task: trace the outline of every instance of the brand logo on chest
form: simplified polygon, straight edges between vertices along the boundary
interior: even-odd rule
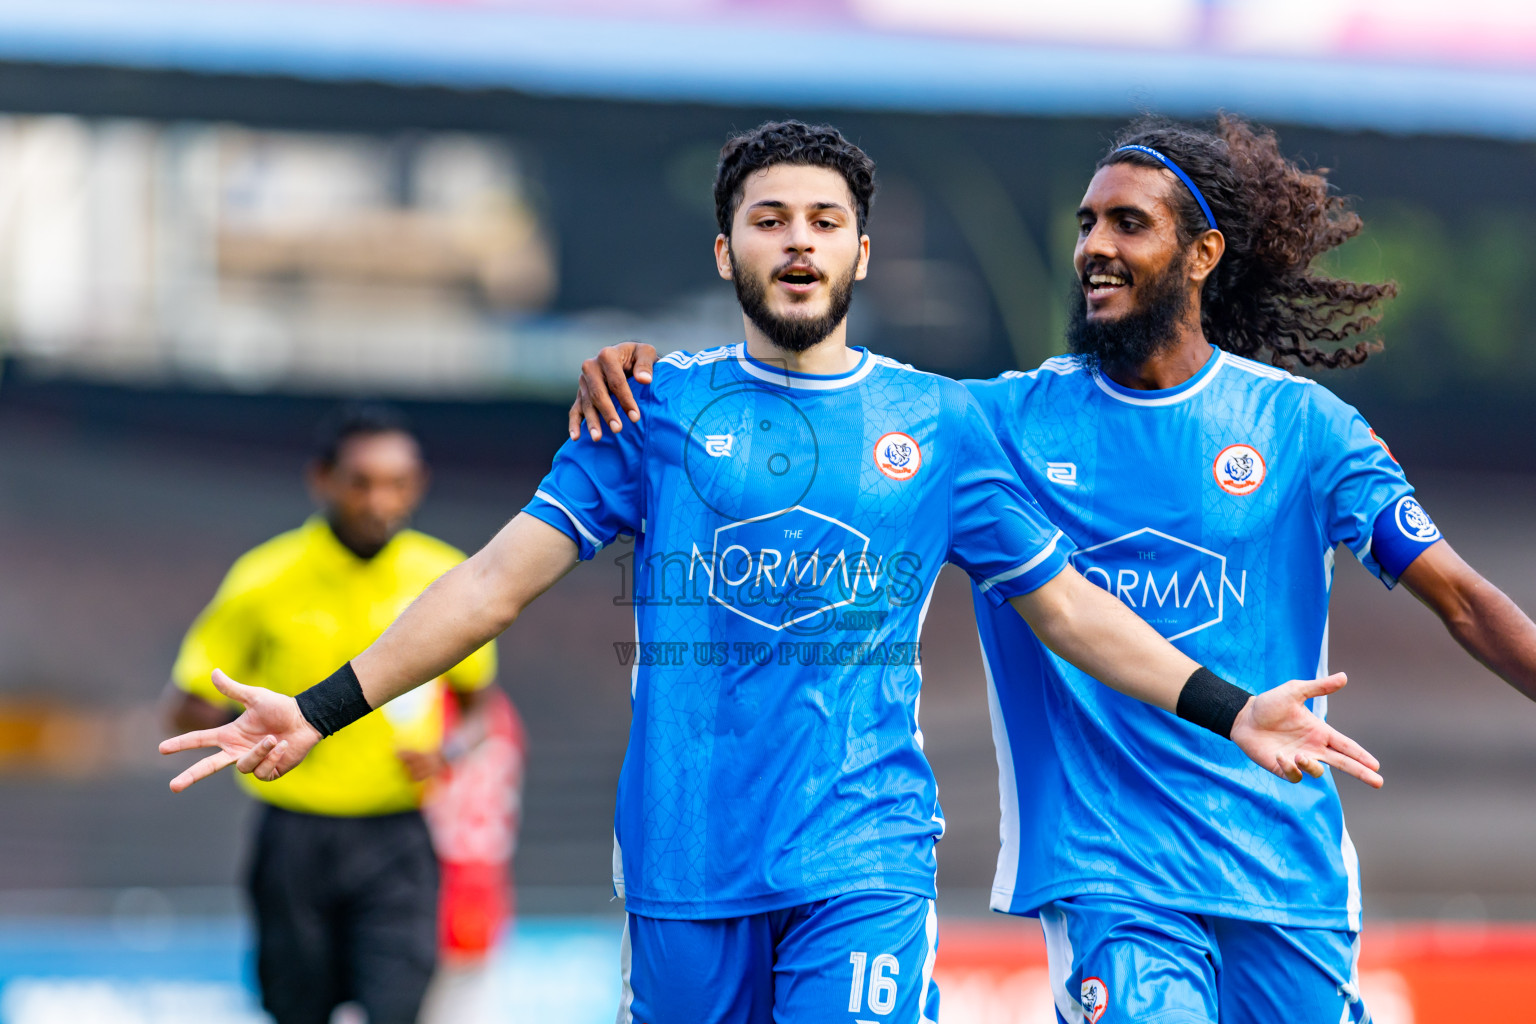
[[[1127,604],[1167,639],[1178,639],[1222,622],[1231,599],[1239,607],[1246,603],[1247,571],[1237,572],[1235,581],[1228,573],[1228,559],[1219,553],[1148,527],[1075,552],[1070,560],[1089,582],[1096,584]]]
[[[700,573],[707,577],[709,598],[745,618],[775,632],[804,624],[825,624],[828,612],[861,599],[867,601],[880,592],[885,570],[885,557],[869,553],[870,537],[846,523],[808,508],[798,507],[717,528],[711,551],[702,551],[695,543],[688,564],[689,579]]]
[[[1066,487],[1077,487],[1078,466],[1072,462],[1046,462],[1046,476],[1049,481],[1055,484]]]

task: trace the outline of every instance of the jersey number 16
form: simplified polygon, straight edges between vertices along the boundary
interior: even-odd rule
[[[853,968],[848,1010],[852,1013],[862,1012],[864,1000],[864,981],[867,965],[869,969],[868,1004],[870,1011],[878,1015],[888,1015],[895,1006],[897,995],[897,982],[894,976],[899,974],[899,963],[896,957],[887,953],[876,955],[871,963],[866,952],[856,951],[850,953],[850,961]]]

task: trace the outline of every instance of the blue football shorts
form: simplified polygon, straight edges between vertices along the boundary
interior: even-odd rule
[[[1369,1019],[1357,985],[1358,933],[1343,930],[1311,929],[1183,912],[1119,897],[1076,896],[1047,903],[1039,912],[1047,947],[1051,987],[1059,1020],[1068,1024],[1113,1024],[1132,1021],[1148,1024],[1272,1024],[1281,1020],[1322,1024],[1361,1024]]]
[[[932,899],[898,892],[871,891],[846,894],[804,905],[742,917],[713,920],[677,920],[628,915],[622,944],[623,988],[618,1024],[796,1024],[833,1021],[839,1024],[932,1024],[937,1018],[939,997],[932,979],[937,940],[937,923]]]

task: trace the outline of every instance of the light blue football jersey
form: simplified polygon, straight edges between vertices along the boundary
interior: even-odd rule
[[[1382,514],[1397,508],[1405,542],[1428,543],[1440,536],[1419,509],[1398,464],[1355,410],[1312,381],[1216,349],[1197,375],[1173,390],[1139,391],[1122,388],[1075,357],[1055,357],[1033,371],[968,383],[1029,490],[1077,547],[1070,560],[1088,579],[1116,595],[1194,660],[1253,691],[1327,673],[1328,604],[1336,546],[1343,545],[1390,586],[1396,581],[1373,554],[1372,535]],[[1359,929],[1361,907],[1357,863],[1331,773],[1292,785],[1253,765],[1235,745],[1193,725],[1112,691],[1047,652],[1023,624],[977,601],[1001,777],[1002,847],[991,903],[995,910],[1029,914],[1047,901],[1072,895],[1113,894],[1173,908],[1306,927]],[[1326,716],[1326,697],[1313,710]]]
[[[572,536],[587,559],[621,533],[634,533],[636,643],[616,645],[633,656],[631,732],[616,803],[615,887],[632,913],[661,918],[724,918],[754,914],[866,889],[934,896],[934,846],[944,826],[918,723],[921,623],[937,574],[947,560],[969,572],[988,605],[1038,588],[1064,568],[1070,550],[1021,485],[978,406],[962,385],[862,351],[850,372],[828,378],[796,374],[750,359],[741,345],[660,359],[652,384],[635,387],[643,418],[616,436],[567,442],[526,511]]]

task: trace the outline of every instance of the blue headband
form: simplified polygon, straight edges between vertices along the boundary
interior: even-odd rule
[[[1179,178],[1193,196],[1206,218],[1211,229],[1217,231],[1217,224],[1213,212],[1199,189],[1188,175],[1169,158],[1157,150],[1147,146],[1134,144],[1121,147],[1114,152],[1136,151],[1153,157]]]

